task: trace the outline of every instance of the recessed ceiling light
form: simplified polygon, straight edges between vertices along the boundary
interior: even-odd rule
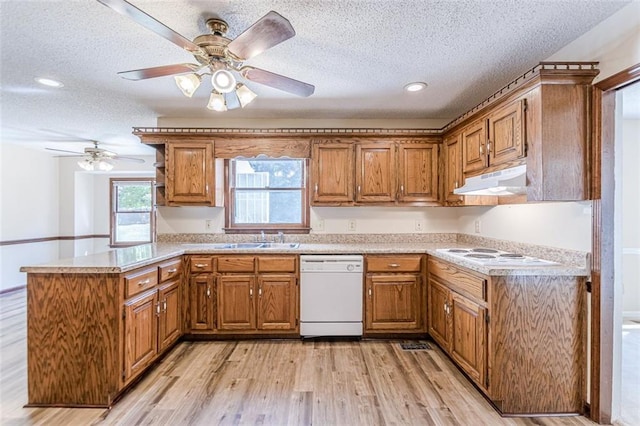
[[[415,92],[423,90],[428,86],[425,82],[413,82],[404,86],[404,90],[408,92]]]
[[[37,77],[39,78],[35,78],[35,81],[43,85],[56,88],[60,88],[64,86],[64,84],[58,81],[51,79]]]

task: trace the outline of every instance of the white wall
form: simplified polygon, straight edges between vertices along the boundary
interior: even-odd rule
[[[58,218],[59,212],[58,189],[58,162],[49,154],[16,144],[4,143],[0,145],[0,241],[6,241],[37,238],[54,237],[58,235]],[[58,256],[57,241],[38,243],[0,246],[0,290],[16,287],[26,283],[26,276],[18,271],[21,265],[45,262]]]
[[[638,166],[640,162],[640,120],[623,120],[622,127],[622,170],[623,176],[621,181],[622,201],[622,255],[623,309],[623,315],[640,319],[640,170]]]

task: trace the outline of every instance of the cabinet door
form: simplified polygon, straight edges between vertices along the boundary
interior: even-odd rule
[[[430,335],[444,350],[449,351],[450,345],[450,331],[448,318],[449,304],[449,289],[438,281],[434,277],[430,276],[428,286],[428,326]]]
[[[418,331],[422,328],[421,313],[421,308],[422,301],[420,287],[421,282],[419,274],[368,274],[366,279],[367,293],[365,306],[366,316],[365,326],[366,330]]]
[[[182,335],[182,303],[181,280],[174,280],[161,286],[158,291],[158,299],[161,311],[159,318],[158,333],[158,352],[161,352],[168,347]]]
[[[395,144],[379,142],[369,144],[361,143],[356,145],[356,202],[373,202],[377,203],[388,202],[395,202],[396,196]]]
[[[296,277],[293,275],[267,275],[263,274],[258,277],[258,296],[256,309],[258,330],[296,330],[297,305],[296,302],[298,299],[297,294]]]
[[[214,275],[208,273],[193,275],[190,279],[190,326],[192,331],[199,331],[214,330],[215,309],[214,296]]]
[[[155,358],[157,354],[157,335],[158,317],[160,308],[157,296],[157,292],[155,289],[149,292],[125,302],[125,319],[124,323],[125,337],[125,352],[124,363],[125,381],[127,381],[143,371],[145,367],[151,363]]]
[[[239,275],[232,274],[228,275],[220,275],[217,280],[217,296],[218,330],[253,330],[256,328],[254,308],[254,289],[255,279],[254,275]]]
[[[314,143],[312,151],[311,166],[311,174],[312,204],[317,205],[326,204],[353,203],[353,191],[354,187],[353,176],[353,144],[336,142],[334,143]]]
[[[444,144],[444,173],[445,177],[444,186],[444,201],[450,203],[457,203],[463,198],[459,195],[453,193],[453,191],[463,185],[462,170],[462,154],[460,150],[461,144],[461,134],[457,133],[445,139]]]
[[[213,143],[207,142],[198,142],[194,143],[167,143],[166,166],[166,194],[168,203],[176,205],[185,204],[214,205],[214,176]]]
[[[451,356],[466,373],[481,386],[485,387],[486,361],[486,344],[485,321],[486,309],[458,294],[452,292],[451,303],[451,319],[452,325],[451,329],[452,333],[451,338]]]
[[[398,168],[399,188],[398,201],[403,202],[438,202],[438,144],[414,143],[403,143],[398,145]]]
[[[520,101],[508,105],[496,111],[489,116],[488,123],[489,138],[487,149],[489,153],[489,164],[493,166],[520,158],[524,156],[524,140],[525,135],[524,128],[524,101]]]
[[[462,133],[463,163],[463,170],[465,174],[482,170],[488,166],[488,156],[486,150],[486,131],[485,120],[483,119],[468,126]]]

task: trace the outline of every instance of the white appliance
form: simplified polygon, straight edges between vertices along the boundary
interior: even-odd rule
[[[363,256],[357,255],[300,255],[300,334],[304,337],[363,336]]]
[[[526,193],[526,164],[517,166],[485,174],[465,178],[464,185],[459,188],[453,190],[454,194],[479,195],[513,195]]]
[[[522,254],[514,253],[488,248],[450,248],[448,249],[437,249],[436,252],[446,253],[451,256],[486,266],[512,266],[547,266],[556,265],[559,263]]]

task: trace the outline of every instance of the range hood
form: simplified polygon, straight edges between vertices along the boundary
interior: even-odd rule
[[[494,172],[466,178],[464,186],[453,190],[454,194],[467,195],[487,195],[500,196],[526,194],[526,165],[520,165],[515,167],[505,169]]]

